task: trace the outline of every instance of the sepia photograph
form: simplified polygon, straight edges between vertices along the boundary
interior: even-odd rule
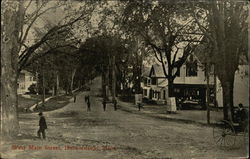
[[[249,159],[249,94],[250,2],[246,0],[1,0],[1,45],[0,138],[0,159],[219,159]]]

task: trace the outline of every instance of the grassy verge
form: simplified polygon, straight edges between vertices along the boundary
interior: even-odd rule
[[[19,111],[24,111],[25,108],[27,108],[27,109],[31,106],[37,103],[37,99],[33,98],[27,98],[23,97],[20,95],[18,95],[18,111],[21,112]]]
[[[42,99],[42,95],[18,95],[18,110],[19,112],[23,112],[27,111],[24,109],[29,109],[30,107],[38,102],[40,102]],[[46,95],[45,98],[49,97],[49,95]]]
[[[33,110],[37,112],[42,111],[50,111],[61,108],[68,104],[69,103],[71,98],[73,97],[68,95],[63,95],[61,96],[55,97],[51,99],[50,98],[47,102],[46,101],[44,106],[40,105],[39,104],[38,108],[36,108]]]

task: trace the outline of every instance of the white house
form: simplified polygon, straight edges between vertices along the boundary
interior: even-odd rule
[[[143,89],[143,98],[146,99],[150,100],[155,101],[160,104],[164,104],[166,100],[167,96],[167,79],[166,79],[161,66],[157,64],[153,65],[152,66],[149,70],[144,70],[143,77],[142,87]]]
[[[32,84],[36,84],[36,82],[35,78],[33,74],[25,70],[22,70],[19,76],[18,81],[18,94],[24,94],[30,91],[28,89]]]
[[[188,98],[191,100],[198,101],[205,106],[206,98],[206,90],[207,84],[204,65],[202,63],[195,55],[191,55],[180,69],[178,76],[174,79],[174,96],[177,98]],[[155,63],[150,69],[149,73],[143,75],[143,80],[142,84],[143,92],[143,98],[151,101],[155,101],[157,103],[166,103],[168,96],[168,82],[164,75],[162,66]],[[246,106],[249,106],[249,80],[248,76],[249,72],[249,68],[248,65],[240,65],[239,70],[235,73],[234,92],[234,104],[235,106],[241,103]],[[212,70],[209,74],[209,81],[210,95],[209,93],[211,103],[214,103],[214,100],[216,100],[219,106],[223,107],[222,88],[220,82],[216,76],[215,78]],[[216,93],[216,99],[214,96]]]

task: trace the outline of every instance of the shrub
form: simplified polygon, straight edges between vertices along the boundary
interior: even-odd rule
[[[33,85],[30,85],[29,89],[28,87],[29,93],[34,94],[36,94],[37,93],[36,88],[36,84],[31,84]]]

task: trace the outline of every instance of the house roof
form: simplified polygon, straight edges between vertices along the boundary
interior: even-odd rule
[[[158,77],[159,78],[160,77],[165,78],[165,74],[164,74],[162,66],[158,64],[153,64],[155,65],[152,65],[149,76],[152,77]]]
[[[21,72],[19,73],[32,76],[33,74],[30,72],[26,70],[21,70]]]
[[[149,67],[143,67],[142,70],[142,75],[143,77],[147,77],[151,74],[150,73],[151,68]]]
[[[168,81],[166,77],[165,79],[164,79],[158,83],[158,86],[162,87],[166,87],[168,85]]]

